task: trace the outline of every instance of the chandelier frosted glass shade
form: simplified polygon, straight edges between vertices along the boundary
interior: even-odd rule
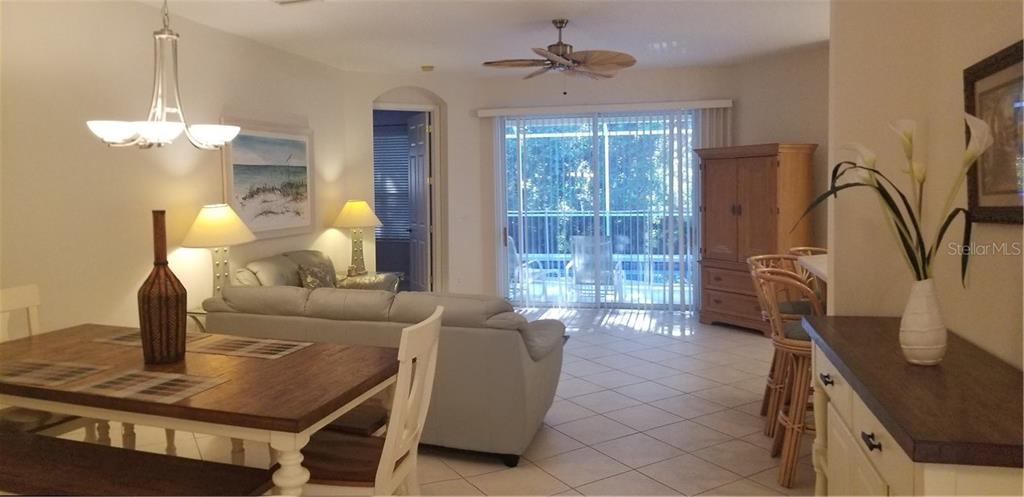
[[[165,0],[162,12],[163,18],[163,28],[154,32],[154,79],[151,106],[146,121],[91,120],[86,123],[90,131],[108,145],[118,147],[137,146],[141,148],[158,147],[169,144],[184,133],[191,144],[200,149],[211,150],[219,149],[236,137],[241,129],[237,126],[214,124],[200,124],[188,125],[182,107],[178,83],[177,42],[180,36],[169,28],[169,14]]]
[[[195,124],[188,127],[191,135],[200,141],[204,143],[212,144],[216,146],[221,146],[233,140],[240,133],[240,127],[228,125],[202,124]]]

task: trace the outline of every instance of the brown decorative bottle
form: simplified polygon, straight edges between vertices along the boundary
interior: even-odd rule
[[[184,287],[168,267],[166,241],[165,211],[155,209],[152,213],[153,221],[154,251],[154,269],[138,291],[139,317],[144,361],[148,364],[161,364],[177,362],[185,357],[186,291]]]

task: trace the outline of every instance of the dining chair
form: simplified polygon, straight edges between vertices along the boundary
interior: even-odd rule
[[[805,432],[814,432],[813,425],[806,422],[811,381],[811,341],[799,317],[785,316],[778,309],[778,295],[796,293],[809,302],[811,310],[810,315],[824,315],[824,309],[814,291],[792,272],[775,268],[759,269],[756,274],[769,311],[769,320],[773,345],[778,361],[776,376],[779,386],[773,392],[769,407],[774,415],[775,428],[773,434],[772,456],[781,454],[778,479],[780,485],[787,488],[792,486],[798,459],[801,438]]]
[[[354,435],[330,430],[322,430],[314,434],[302,451],[304,458],[302,464],[310,471],[310,479],[304,490],[304,495],[336,495],[341,494],[392,495],[399,491],[412,495],[420,494],[417,471],[418,463],[417,452],[431,396],[435,373],[443,307],[438,306],[429,318],[402,330],[398,352],[399,368],[390,403],[391,411],[384,437]]]
[[[0,411],[0,429],[4,429],[48,435],[60,435],[81,428],[85,429],[85,440],[109,444],[109,422],[94,420],[33,409],[14,407],[2,407]],[[10,318],[13,313],[23,311],[26,320],[28,337],[41,332],[38,309],[40,305],[39,291],[36,284],[0,289],[0,343],[15,339],[10,330]]]

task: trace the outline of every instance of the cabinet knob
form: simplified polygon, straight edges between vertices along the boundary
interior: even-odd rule
[[[828,386],[834,385],[834,381],[831,377],[830,374],[824,373],[820,373],[819,375],[820,381],[821,381],[823,385]]]
[[[869,451],[878,450],[880,453],[882,450],[882,445],[876,441],[874,433],[861,432],[861,437],[863,441],[867,447]]]

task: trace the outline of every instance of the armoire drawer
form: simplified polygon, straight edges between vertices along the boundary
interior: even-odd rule
[[[709,267],[703,267],[701,276],[705,288],[749,295],[755,295],[751,276],[749,272]]]
[[[824,387],[823,390],[828,397],[832,407],[848,426],[852,426],[852,398],[855,394],[847,381],[839,372],[817,345],[813,345],[813,361],[814,369],[812,373],[815,380]]]
[[[755,296],[705,289],[702,295],[702,308],[709,311],[726,314],[757,320],[761,320],[761,311],[759,302]]]

